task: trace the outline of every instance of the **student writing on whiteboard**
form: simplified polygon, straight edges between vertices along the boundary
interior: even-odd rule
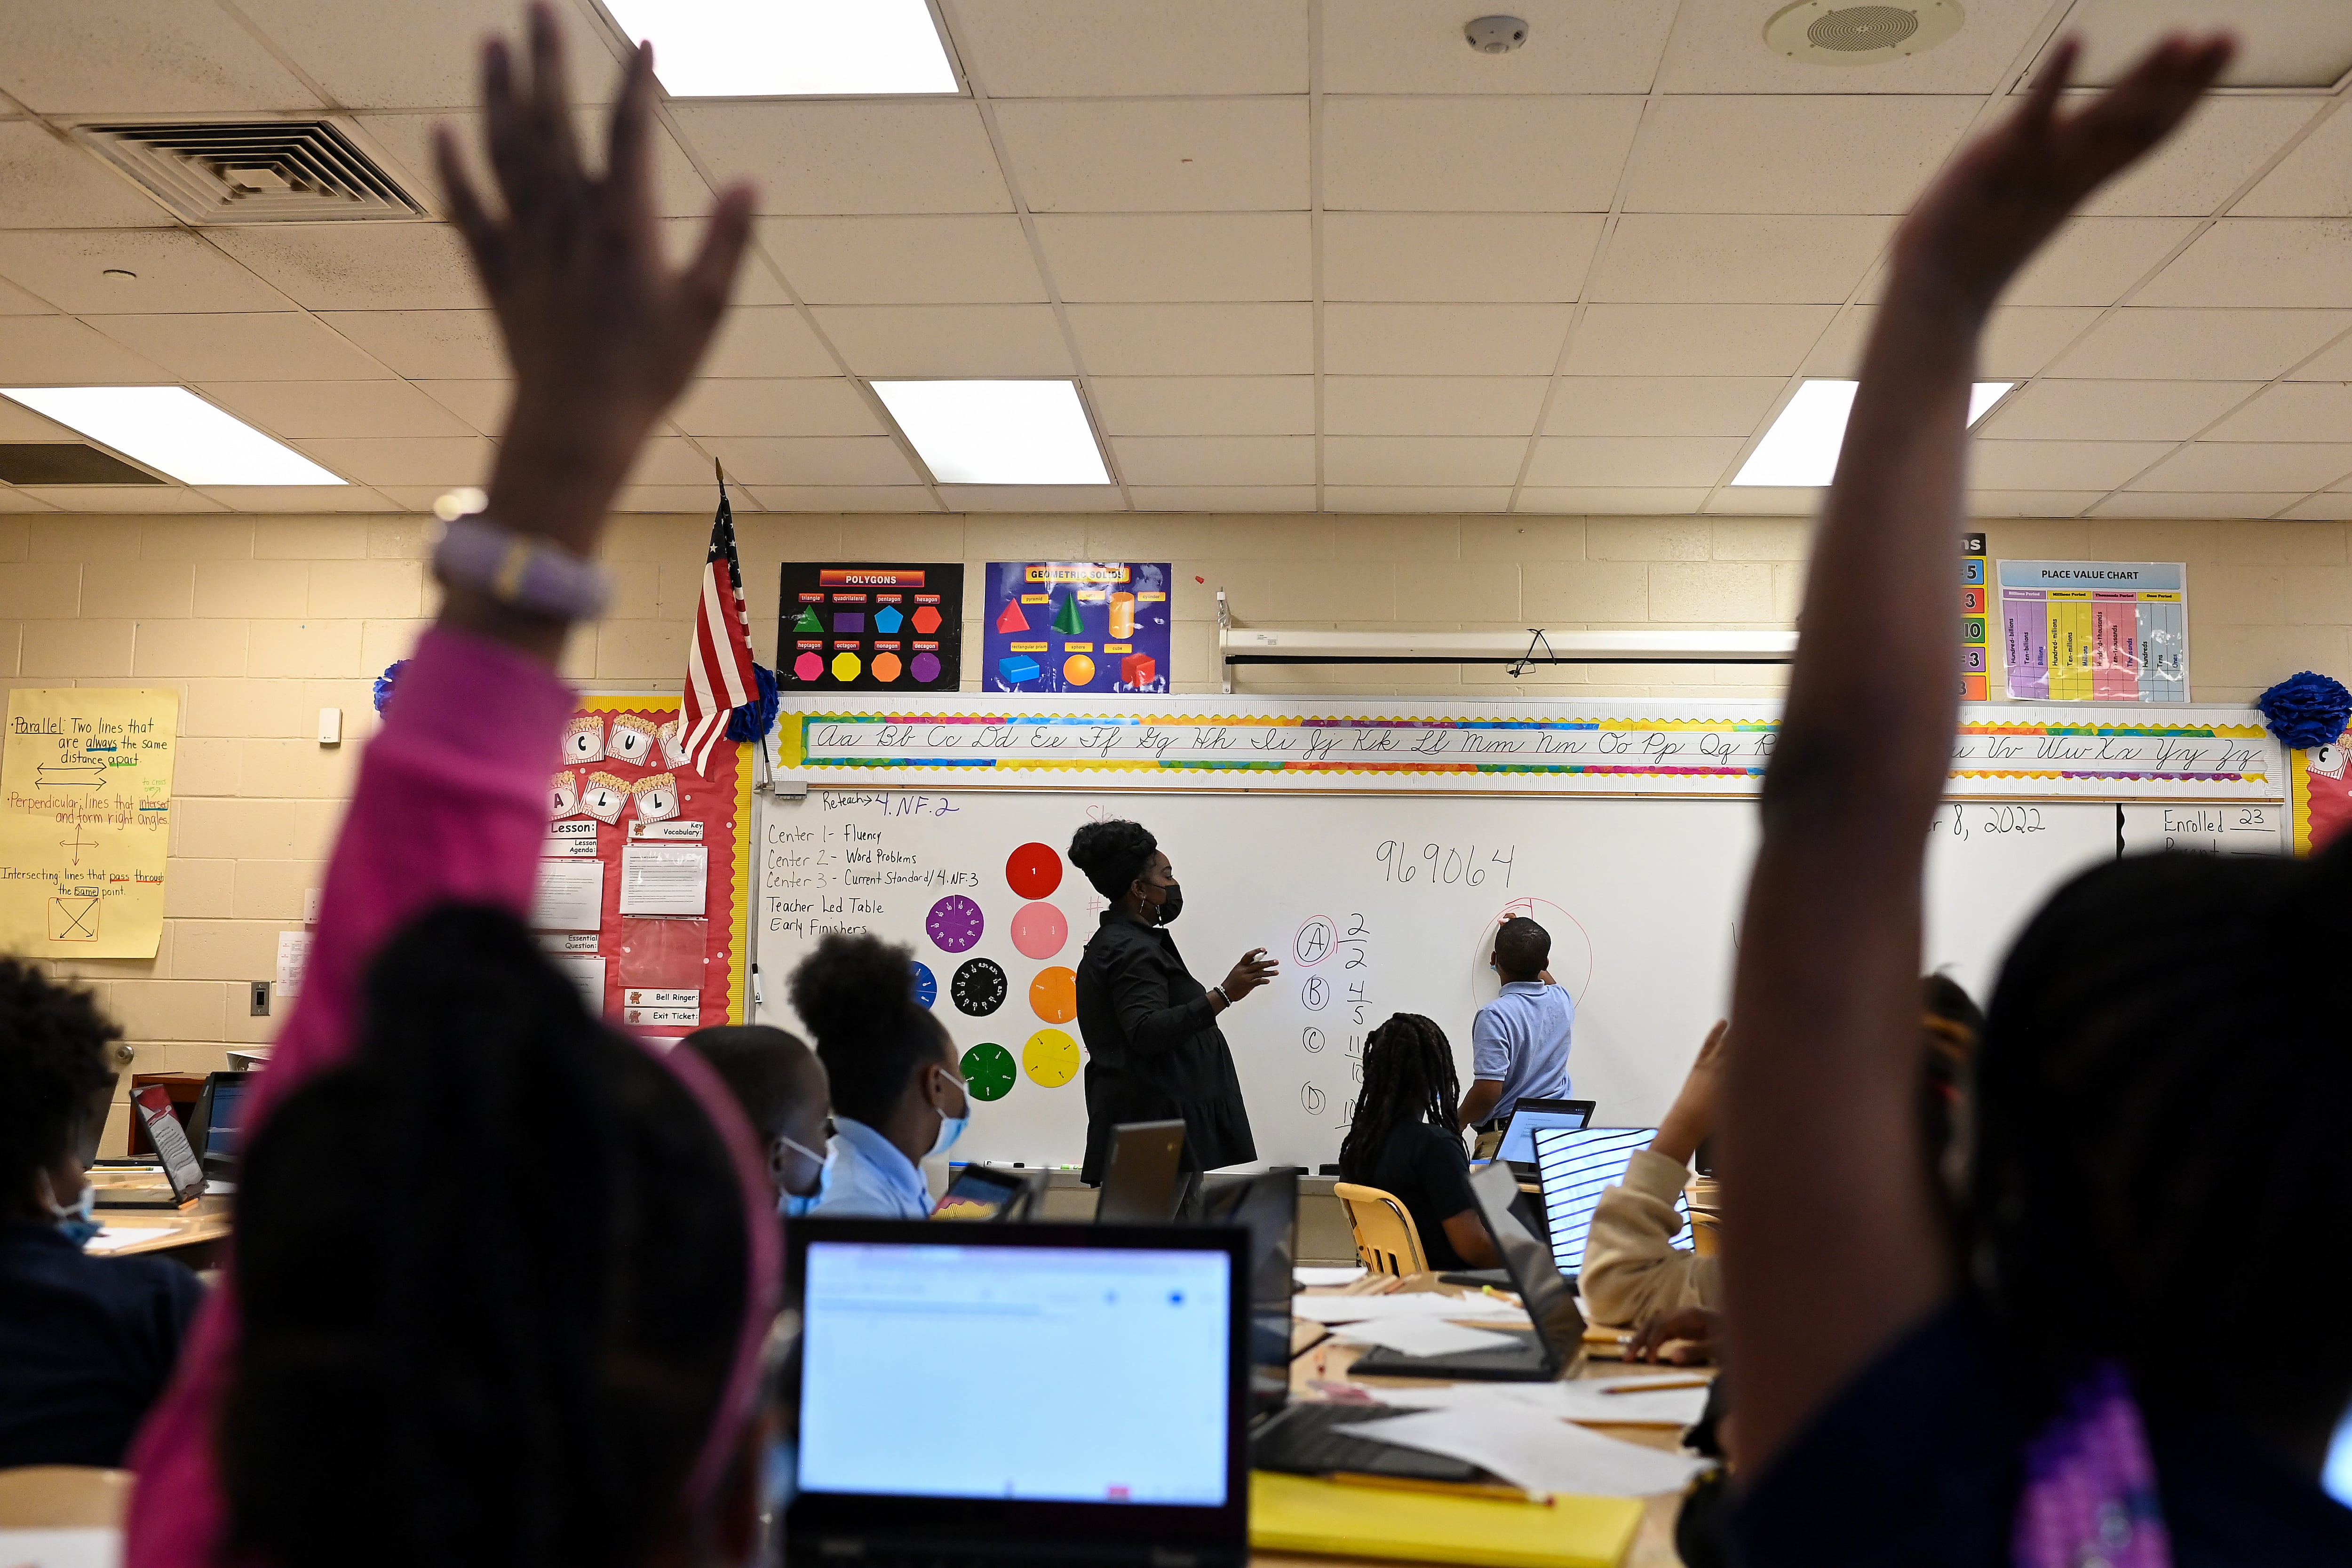
[[[1275,976],[1278,969],[1262,948],[1244,952],[1220,984],[1204,989],[1192,975],[1164,928],[1182,911],[1182,890],[1167,856],[1149,831],[1132,821],[1089,823],[1075,835],[1068,857],[1111,905],[1086,946],[1076,977],[1077,1018],[1087,1048],[1086,1095],[1089,1122],[1082,1175],[1088,1184],[1100,1184],[1117,1124],[1181,1117],[1187,1127],[1182,1159],[1187,1169],[1207,1170],[1256,1159],[1256,1151],[1229,1047],[1215,1021],[1221,1013]]]
[[[952,1040],[934,1015],[916,1001],[912,952],[870,935],[832,933],[793,971],[790,984],[793,1006],[817,1038],[817,1053],[829,1079],[835,1125],[821,1194],[809,1213],[826,1217],[927,1219],[932,1204],[919,1162],[945,1152],[960,1137],[968,1122],[970,1103]]]
[[[1373,1030],[1364,1045],[1362,1086],[1353,1121],[1339,1149],[1340,1179],[1389,1193],[1402,1203],[1413,1220],[1425,1258],[1433,1270],[1499,1267],[1503,1261],[1481,1217],[1469,1184],[1468,1161],[1459,1131],[1458,1079],[1451,1048],[1441,1028],[1426,1016],[1399,1013]]]
[[[1549,933],[1534,920],[1516,915],[1499,926],[1490,961],[1503,982],[1501,994],[1480,1009],[1473,1024],[1473,1085],[1460,1103],[1460,1126],[1468,1127],[1507,1117],[1520,1099],[1567,1099],[1570,1082],[1567,1068],[1575,1003],[1548,971],[1551,942]]]

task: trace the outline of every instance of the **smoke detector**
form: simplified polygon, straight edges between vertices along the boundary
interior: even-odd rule
[[[1528,26],[1525,20],[1515,16],[1496,15],[1479,17],[1466,24],[1465,33],[1469,45],[1478,52],[1493,55],[1512,52],[1523,46],[1528,37]]]
[[[337,126],[323,121],[81,124],[74,135],[140,184],[183,220],[194,225],[420,218],[425,211]]]
[[[1966,17],[1957,0],[1901,0],[1897,3],[1842,5],[1833,0],[1800,0],[1775,14],[1765,26],[1764,41],[1776,54],[1809,63],[1847,67],[1880,64],[1908,58],[1938,45],[1960,30]]]

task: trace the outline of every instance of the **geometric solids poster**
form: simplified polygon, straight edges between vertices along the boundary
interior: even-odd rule
[[[955,690],[960,686],[963,567],[961,563],[906,564],[786,563],[782,567],[776,676],[784,689]]]
[[[1037,694],[1161,695],[1170,691],[1171,568],[1168,563],[1043,562],[987,563],[983,619],[982,690]]]
[[[1998,565],[2008,696],[2012,700],[2097,702],[2188,702],[2189,697],[2183,563],[2004,561]]]
[[[53,957],[153,959],[161,939],[179,693],[170,689],[19,689],[10,693],[5,754],[0,752],[0,952]]]

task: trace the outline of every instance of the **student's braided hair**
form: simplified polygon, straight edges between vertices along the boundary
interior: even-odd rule
[[[0,957],[0,1200],[1,1214],[35,1190],[35,1173],[52,1165],[90,1131],[87,1124],[93,1101],[115,1082],[115,1071],[105,1047],[121,1036],[121,1028],[100,1012],[88,991],[49,980],[36,964],[21,959]],[[58,1193],[57,1201],[72,1202],[73,1193]]]
[[[1452,1050],[1441,1027],[1424,1016],[1398,1013],[1372,1031],[1366,1040],[1362,1060],[1362,1081],[1354,1116],[1339,1154],[1341,1180],[1366,1182],[1378,1163],[1392,1133],[1399,1125],[1425,1121],[1452,1131],[1458,1117],[1459,1084]]]
[[[394,938],[370,969],[357,1058],[296,1089],[259,1129],[241,1169],[236,1275],[244,1324],[218,1445],[236,1543],[278,1568],[638,1568],[678,1519],[684,1484],[718,1416],[746,1310],[748,1249],[743,1191],[722,1137],[687,1087],[647,1051],[605,1028],[511,915],[454,906],[429,912]]]
[[[816,1038],[816,1051],[829,1076],[833,1106],[837,1113],[877,1128],[887,1120],[919,1066],[943,1058],[950,1047],[940,1022],[915,999],[911,950],[869,934],[830,933],[794,971],[789,983],[793,1006]]]

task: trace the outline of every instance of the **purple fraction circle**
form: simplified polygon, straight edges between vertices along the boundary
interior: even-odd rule
[[[928,651],[915,653],[910,663],[910,672],[915,683],[928,684],[937,680],[940,673],[940,662],[934,653]]]
[[[962,895],[950,895],[939,900],[929,910],[926,923],[927,935],[944,952],[961,952],[968,951],[978,943],[986,927],[982,911],[974,900]]]

